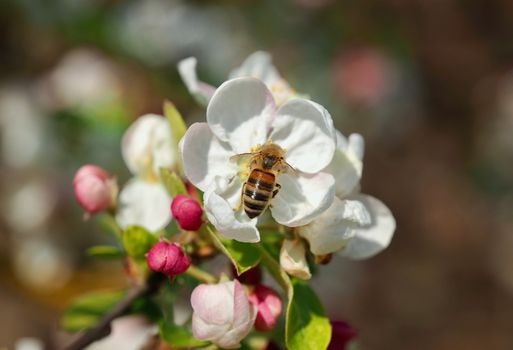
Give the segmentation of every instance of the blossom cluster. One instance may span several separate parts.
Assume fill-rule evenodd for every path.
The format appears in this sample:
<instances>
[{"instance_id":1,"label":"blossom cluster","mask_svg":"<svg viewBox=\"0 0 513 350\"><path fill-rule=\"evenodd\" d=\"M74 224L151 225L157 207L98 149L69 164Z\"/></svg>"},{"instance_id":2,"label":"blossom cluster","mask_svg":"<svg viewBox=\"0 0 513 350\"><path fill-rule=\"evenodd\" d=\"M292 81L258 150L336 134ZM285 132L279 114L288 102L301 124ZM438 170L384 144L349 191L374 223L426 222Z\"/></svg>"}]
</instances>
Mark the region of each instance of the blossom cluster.
<instances>
[{"instance_id":1,"label":"blossom cluster","mask_svg":"<svg viewBox=\"0 0 513 350\"><path fill-rule=\"evenodd\" d=\"M77 200L90 215L105 211L113 215L122 233L126 251L137 267L144 260L150 272L167 275L170 281L186 272L202 283L193 290L190 299L192 310L192 334L196 340L210 342L222 348L237 348L253 328L262 332L274 330L284 312L282 295L261 282L260 258L273 277L280 270L292 277L281 277L277 281L283 285L289 300L289 309L293 309L291 297L296 281L311 279L311 263L328 263L333 254L354 259L370 258L388 246L395 230L395 221L389 209L380 200L360 192L363 165L364 141L360 134L352 134L347 137L337 130L327 109L294 90L280 75L266 52L256 52L230 74L227 81L216 87L197 79L196 58L188 58L179 63L178 70L188 89L198 102L206 108L206 121L192 124L187 130L174 106L165 116L150 114L138 118L127 130L121 142L122 157L133 177L118 191L117 180L101 168L91 165L84 166L77 173L73 183ZM206 272L197 269L211 254L211 248L227 255L235 265L236 279L204 277ZM245 274L238 274L240 254L230 256L230 248L236 240L243 252L256 251L260 257ZM276 248L276 267L263 258L274 259L263 243L263 229L270 227L279 238L273 241ZM331 349L339 338L347 340L355 335L337 335L340 323L325 326L333 333ZM173 218L179 233L169 233ZM256 273L256 277L244 278L248 273ZM131 242L132 236L137 238L137 243Z\"/></svg>"}]
</instances>

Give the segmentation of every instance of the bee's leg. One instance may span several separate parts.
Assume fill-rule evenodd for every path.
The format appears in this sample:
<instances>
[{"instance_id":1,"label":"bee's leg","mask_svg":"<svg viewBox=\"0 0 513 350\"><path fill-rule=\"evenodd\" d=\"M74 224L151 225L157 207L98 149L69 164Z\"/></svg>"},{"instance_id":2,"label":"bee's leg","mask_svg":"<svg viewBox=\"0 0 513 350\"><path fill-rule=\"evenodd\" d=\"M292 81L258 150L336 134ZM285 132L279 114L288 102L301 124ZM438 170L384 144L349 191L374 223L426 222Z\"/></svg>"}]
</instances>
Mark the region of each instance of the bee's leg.
<instances>
[{"instance_id":1,"label":"bee's leg","mask_svg":"<svg viewBox=\"0 0 513 350\"><path fill-rule=\"evenodd\" d=\"M275 188L272 194L272 198L274 198L278 193L281 188L281 185L277 183L276 184L276 190Z\"/></svg>"},{"instance_id":2,"label":"bee's leg","mask_svg":"<svg viewBox=\"0 0 513 350\"><path fill-rule=\"evenodd\" d=\"M275 188L272 193L272 198L274 198L278 193L281 188L281 185L277 183L276 182ZM274 207L272 205L272 203L269 203L268 207L270 208Z\"/></svg>"}]
</instances>

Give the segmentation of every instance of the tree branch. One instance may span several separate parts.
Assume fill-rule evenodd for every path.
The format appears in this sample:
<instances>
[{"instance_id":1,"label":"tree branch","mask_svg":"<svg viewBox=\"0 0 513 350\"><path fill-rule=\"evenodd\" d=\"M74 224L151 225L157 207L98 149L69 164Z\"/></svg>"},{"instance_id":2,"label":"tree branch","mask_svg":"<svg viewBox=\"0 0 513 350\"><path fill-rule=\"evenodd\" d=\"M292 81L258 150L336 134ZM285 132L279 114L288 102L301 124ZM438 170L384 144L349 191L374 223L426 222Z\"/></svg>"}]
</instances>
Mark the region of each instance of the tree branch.
<instances>
[{"instance_id":1,"label":"tree branch","mask_svg":"<svg viewBox=\"0 0 513 350\"><path fill-rule=\"evenodd\" d=\"M93 342L106 336L111 332L110 325L113 320L127 312L135 301L139 298L153 294L159 289L162 283L167 278L161 274L151 274L145 284L136 287L130 290L126 296L92 328L80 334L68 345L61 349L66 350L80 350L87 346Z\"/></svg>"}]
</instances>

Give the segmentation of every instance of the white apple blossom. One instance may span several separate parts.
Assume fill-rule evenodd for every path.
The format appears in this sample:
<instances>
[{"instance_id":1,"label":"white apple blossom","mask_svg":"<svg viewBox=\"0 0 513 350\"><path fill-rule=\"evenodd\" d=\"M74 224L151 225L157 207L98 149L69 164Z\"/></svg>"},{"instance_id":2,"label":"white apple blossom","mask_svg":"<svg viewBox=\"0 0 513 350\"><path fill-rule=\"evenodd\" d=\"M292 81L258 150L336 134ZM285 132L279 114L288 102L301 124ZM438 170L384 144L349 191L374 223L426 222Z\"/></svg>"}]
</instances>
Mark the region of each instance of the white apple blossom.
<instances>
[{"instance_id":1,"label":"white apple blossom","mask_svg":"<svg viewBox=\"0 0 513 350\"><path fill-rule=\"evenodd\" d=\"M277 104L280 105L295 97L300 97L280 75L276 68L272 63L272 59L269 53L262 51L257 51L247 57L240 67L234 69L229 75L229 79L244 77L252 77L263 81L271 92ZM214 93L216 89L215 87L198 79L196 71L197 59L192 56L183 60L178 63L178 69L182 79L190 92L200 104L207 105Z\"/></svg>"},{"instance_id":2,"label":"white apple blossom","mask_svg":"<svg viewBox=\"0 0 513 350\"><path fill-rule=\"evenodd\" d=\"M277 183L281 184L281 189L272 201L271 212L275 220L281 224L294 227L307 224L330 206L335 195L334 176L320 171L331 162L336 146L336 138L330 114L321 106L305 99L293 99L278 108L271 93L262 81L254 78L237 78L226 82L217 89L207 108L207 123L195 123L187 131L180 144L185 174L192 183L204 192L204 201L205 211L210 222L226 237L245 242L257 242L260 238L258 229L256 228L257 218L250 219L244 211L240 209L242 187L249 174L239 171L237 163L229 159L235 155L250 152L257 146L271 141L286 150L285 159L295 170L294 174L278 174Z\"/></svg>"},{"instance_id":3,"label":"white apple blossom","mask_svg":"<svg viewBox=\"0 0 513 350\"><path fill-rule=\"evenodd\" d=\"M241 340L249 333L253 326L257 313L256 307L250 303L248 296L243 287L238 280L211 285L202 284L195 288L191 295L191 304L193 309L192 328L194 337L200 340L208 340L221 347L226 349L239 348Z\"/></svg>"},{"instance_id":4,"label":"white apple blossom","mask_svg":"<svg viewBox=\"0 0 513 350\"><path fill-rule=\"evenodd\" d=\"M175 165L175 144L168 121L163 116L148 114L137 119L124 134L121 145L123 158L129 170L135 176L124 186L119 195L119 206L116 216L117 223L124 229L132 225L139 225L153 232L163 229L172 219L169 208L172 200L165 188L159 180L159 171L160 167L171 168Z\"/></svg>"},{"instance_id":5,"label":"white apple blossom","mask_svg":"<svg viewBox=\"0 0 513 350\"><path fill-rule=\"evenodd\" d=\"M317 218L308 224L298 228L297 232L309 242L312 253L322 255L337 252L342 256L355 259L361 259L371 257L386 248L389 244L395 230L395 220L389 209L380 201L373 197L359 193L360 189L359 185L362 172L362 161L364 149L363 138L357 134L353 134L347 139L337 131L337 149L331 163L325 170L335 176L336 186L336 196L331 206Z\"/></svg>"}]
</instances>

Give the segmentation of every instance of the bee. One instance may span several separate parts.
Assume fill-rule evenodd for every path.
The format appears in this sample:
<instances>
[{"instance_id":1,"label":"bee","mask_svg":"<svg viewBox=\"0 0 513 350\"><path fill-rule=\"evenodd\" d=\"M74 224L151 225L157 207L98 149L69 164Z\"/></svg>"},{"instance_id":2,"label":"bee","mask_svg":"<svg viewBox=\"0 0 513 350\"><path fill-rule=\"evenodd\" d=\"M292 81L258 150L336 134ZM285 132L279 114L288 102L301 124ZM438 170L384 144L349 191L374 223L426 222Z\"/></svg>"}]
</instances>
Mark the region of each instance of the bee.
<instances>
[{"instance_id":1,"label":"bee","mask_svg":"<svg viewBox=\"0 0 513 350\"><path fill-rule=\"evenodd\" d=\"M241 199L241 206L250 219L257 217L269 206L271 201L276 195L281 187L277 182L277 176L281 173L295 173L295 171L284 159L286 151L277 145L270 142L257 148L255 152L239 154L231 157L231 160L247 159L249 170L249 175L242 188Z\"/></svg>"}]
</instances>

